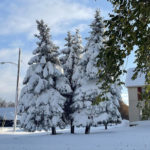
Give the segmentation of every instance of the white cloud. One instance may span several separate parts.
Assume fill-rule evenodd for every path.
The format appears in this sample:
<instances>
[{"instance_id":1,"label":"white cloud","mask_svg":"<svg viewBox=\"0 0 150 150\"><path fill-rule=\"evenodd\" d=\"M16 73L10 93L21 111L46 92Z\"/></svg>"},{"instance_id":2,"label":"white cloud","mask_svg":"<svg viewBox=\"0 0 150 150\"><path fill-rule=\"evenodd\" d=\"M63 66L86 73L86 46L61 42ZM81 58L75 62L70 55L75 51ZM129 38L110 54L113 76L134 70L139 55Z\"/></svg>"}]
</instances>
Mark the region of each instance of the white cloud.
<instances>
[{"instance_id":1,"label":"white cloud","mask_svg":"<svg viewBox=\"0 0 150 150\"><path fill-rule=\"evenodd\" d=\"M64 40L53 40L54 44L56 44L56 46L59 46L59 50L60 49L64 48L65 42Z\"/></svg>"},{"instance_id":2,"label":"white cloud","mask_svg":"<svg viewBox=\"0 0 150 150\"><path fill-rule=\"evenodd\" d=\"M45 1L37 0L22 0L21 3L16 3L10 2L8 6L6 7L8 11L8 16L1 19L1 23L0 26L1 30L0 34L25 33L24 32L32 33L35 32L36 25L35 24L35 20L38 19L44 19L47 24L51 27L54 32L58 33L62 32L64 33L72 26L70 25L76 21L84 21L88 20L93 17L93 9L91 8L78 3L71 3L70 1L64 0L43 0Z\"/></svg>"},{"instance_id":3,"label":"white cloud","mask_svg":"<svg viewBox=\"0 0 150 150\"><path fill-rule=\"evenodd\" d=\"M17 61L16 57L17 59L18 49L1 49L0 52L0 61L9 61L10 60L14 62L17 62L16 59Z\"/></svg>"},{"instance_id":4,"label":"white cloud","mask_svg":"<svg viewBox=\"0 0 150 150\"><path fill-rule=\"evenodd\" d=\"M17 47L18 48L23 47L25 43L24 44L22 40L13 40L10 44L10 45L12 48L16 48Z\"/></svg>"},{"instance_id":5,"label":"white cloud","mask_svg":"<svg viewBox=\"0 0 150 150\"><path fill-rule=\"evenodd\" d=\"M84 32L86 29L88 32L89 26L88 24L79 24L79 25L72 27L70 31L73 32L75 32L76 29L79 29L80 32Z\"/></svg>"}]
</instances>

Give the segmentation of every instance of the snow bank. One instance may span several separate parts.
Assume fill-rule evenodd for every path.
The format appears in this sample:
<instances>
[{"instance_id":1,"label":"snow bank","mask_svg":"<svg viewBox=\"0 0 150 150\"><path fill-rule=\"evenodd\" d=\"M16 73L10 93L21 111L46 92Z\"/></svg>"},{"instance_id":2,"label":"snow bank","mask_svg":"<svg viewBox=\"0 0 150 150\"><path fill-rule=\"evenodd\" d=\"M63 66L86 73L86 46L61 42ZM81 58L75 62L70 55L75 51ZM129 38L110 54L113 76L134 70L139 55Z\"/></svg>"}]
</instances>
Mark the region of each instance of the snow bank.
<instances>
[{"instance_id":1,"label":"snow bank","mask_svg":"<svg viewBox=\"0 0 150 150\"><path fill-rule=\"evenodd\" d=\"M104 126L100 127L94 128L91 129L91 134L87 135L84 134L84 128L77 128L75 132L79 134L74 134L74 135L69 133L68 129L62 130L57 131L59 135L53 136L49 134L51 133L47 132L40 132L30 133L21 131L19 132L14 133L8 128L6 128L10 131L1 132L1 129L0 132L0 149L3 150L13 150L11 149L18 150L149 150L150 146L150 133L149 135L150 127L150 121L145 121L139 122L138 126L131 127L127 126L128 121L124 120L122 124L124 126L120 127L120 125L108 127L108 130L104 130Z\"/></svg>"}]
</instances>

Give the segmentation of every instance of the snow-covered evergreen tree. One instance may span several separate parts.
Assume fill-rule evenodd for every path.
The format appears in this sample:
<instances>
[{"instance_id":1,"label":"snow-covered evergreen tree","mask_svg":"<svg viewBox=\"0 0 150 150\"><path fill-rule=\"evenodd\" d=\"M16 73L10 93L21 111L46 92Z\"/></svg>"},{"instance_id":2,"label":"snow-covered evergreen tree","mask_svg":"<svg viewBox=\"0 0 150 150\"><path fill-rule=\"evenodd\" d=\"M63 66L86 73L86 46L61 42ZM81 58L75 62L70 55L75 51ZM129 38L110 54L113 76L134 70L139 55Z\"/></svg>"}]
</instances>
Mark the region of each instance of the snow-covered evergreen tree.
<instances>
[{"instance_id":1,"label":"snow-covered evergreen tree","mask_svg":"<svg viewBox=\"0 0 150 150\"><path fill-rule=\"evenodd\" d=\"M70 31L69 33L68 31L67 36L65 39L66 42L64 46L65 46L65 48L61 50L61 55L63 56L60 56L60 60L63 67L64 65L64 64L66 64L66 62L68 59L69 55L71 51L72 45L73 35L71 35ZM66 71L64 70L64 73L67 75L67 73L68 75L67 70ZM65 68L63 69L68 69L66 68L64 67Z\"/></svg>"},{"instance_id":2,"label":"snow-covered evergreen tree","mask_svg":"<svg viewBox=\"0 0 150 150\"><path fill-rule=\"evenodd\" d=\"M79 30L76 30L76 32L74 36L73 37L69 31L66 38L65 37L66 42L65 47L66 45L66 48L62 50L63 57L61 57L61 62L62 62L66 77L68 78L70 85L71 88L73 92L71 96L70 94L65 104L65 107L66 119L71 126L71 133L74 133L74 126L72 124L73 121L71 115L73 113L74 109L71 107L75 89L76 89L76 80L73 80L73 76L76 71L78 64L79 60L81 59L81 55L83 50L82 41L82 39L79 33Z\"/></svg>"},{"instance_id":3,"label":"snow-covered evergreen tree","mask_svg":"<svg viewBox=\"0 0 150 150\"><path fill-rule=\"evenodd\" d=\"M58 49L52 41L49 32L50 31L47 25L42 21L37 21L37 28L39 31L39 35L35 35L38 39L37 45L38 47L33 51L34 57L32 57L28 63L30 66L24 79L23 84L25 85L21 91L21 94L19 104L18 112L21 117L20 121L21 127L28 131L43 130L49 131L52 127L52 134L56 134L55 126L56 128L57 126L62 127L64 124L63 119L63 115L64 111L63 110L66 99L63 95L67 94L72 92L71 87L70 89L69 83L66 77L64 77L63 70L60 65L58 57Z\"/></svg>"},{"instance_id":4,"label":"snow-covered evergreen tree","mask_svg":"<svg viewBox=\"0 0 150 150\"><path fill-rule=\"evenodd\" d=\"M107 94L107 97L109 97L109 101L105 101L100 103L97 104L99 105L94 105L97 98L101 93L101 91L99 88L101 83L98 83L99 80L98 73L99 68L97 66L97 57L99 53L99 51L103 49L103 40L104 26L102 22L102 18L100 16L100 12L96 10L95 18L91 25L90 26L92 31L90 33L90 37L86 39L88 40L85 48L85 52L79 64L73 77L77 84L76 91L75 89L73 100L73 105L72 105L75 111L74 112L72 116L73 118L73 125L78 126L82 126L86 127L85 133L89 133L90 131L90 126L94 125L95 126L96 126L100 123L110 122L110 119L112 123L115 119L116 123L120 118L120 114L117 108L118 107L118 103L117 103L119 99L118 93L115 92L121 92L112 88ZM111 120L112 117L115 118Z\"/></svg>"},{"instance_id":5,"label":"snow-covered evergreen tree","mask_svg":"<svg viewBox=\"0 0 150 150\"><path fill-rule=\"evenodd\" d=\"M98 104L99 105L94 105L93 108L93 113L95 114L94 116L93 125L96 126L99 124L104 124L105 128L106 129L107 129L107 125L110 123L114 123L116 124L121 122L121 117L120 113L118 109L119 105L119 100L121 100L121 87L116 84L112 84L110 90L109 88L108 94L104 95L104 97L107 96L108 100L103 101Z\"/></svg>"}]
</instances>

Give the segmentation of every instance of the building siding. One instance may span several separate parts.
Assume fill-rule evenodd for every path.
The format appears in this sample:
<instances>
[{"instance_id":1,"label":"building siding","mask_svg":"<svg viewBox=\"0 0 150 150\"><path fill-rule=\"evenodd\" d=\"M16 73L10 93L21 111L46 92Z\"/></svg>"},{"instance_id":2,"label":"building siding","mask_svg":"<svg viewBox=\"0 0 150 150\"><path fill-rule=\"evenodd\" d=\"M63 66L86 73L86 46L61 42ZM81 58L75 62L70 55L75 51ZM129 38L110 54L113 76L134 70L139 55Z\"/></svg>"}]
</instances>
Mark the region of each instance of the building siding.
<instances>
[{"instance_id":1,"label":"building siding","mask_svg":"<svg viewBox=\"0 0 150 150\"><path fill-rule=\"evenodd\" d=\"M137 121L141 120L140 114L140 110L141 109L137 108L138 100L138 92L136 87L129 87L128 89L129 103L129 120L130 122Z\"/></svg>"}]
</instances>

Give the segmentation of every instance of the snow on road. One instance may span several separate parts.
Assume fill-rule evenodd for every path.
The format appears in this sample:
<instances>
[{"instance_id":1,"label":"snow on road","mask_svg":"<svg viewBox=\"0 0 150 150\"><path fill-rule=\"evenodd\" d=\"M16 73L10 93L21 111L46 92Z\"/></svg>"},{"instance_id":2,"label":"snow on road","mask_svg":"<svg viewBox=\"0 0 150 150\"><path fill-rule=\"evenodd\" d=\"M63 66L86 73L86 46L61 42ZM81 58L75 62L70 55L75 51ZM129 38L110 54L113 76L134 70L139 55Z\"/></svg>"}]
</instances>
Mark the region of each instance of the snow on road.
<instances>
[{"instance_id":1,"label":"snow on road","mask_svg":"<svg viewBox=\"0 0 150 150\"><path fill-rule=\"evenodd\" d=\"M25 132L18 130L16 133L12 132L12 129L4 128L6 129L0 129L0 150L150 150L150 121L146 121L138 123L139 125L131 127L129 127L127 121L126 121L121 125L110 127L107 131L102 127L92 128L91 130L91 134L87 135L84 134L84 129L80 128L81 129L76 129L76 134L72 135L73 134L70 134L68 129L62 130L57 130L58 134L54 136L50 135L50 133L42 132L31 133Z\"/></svg>"}]
</instances>

